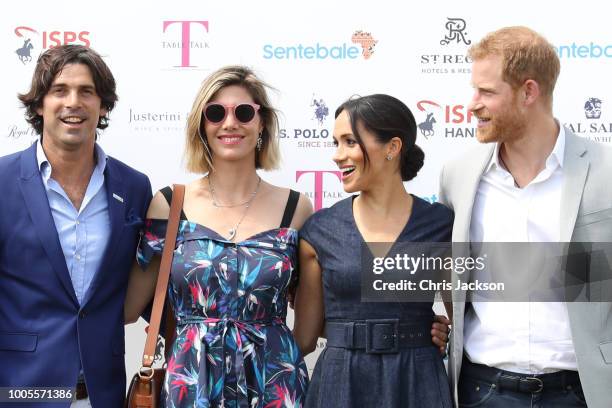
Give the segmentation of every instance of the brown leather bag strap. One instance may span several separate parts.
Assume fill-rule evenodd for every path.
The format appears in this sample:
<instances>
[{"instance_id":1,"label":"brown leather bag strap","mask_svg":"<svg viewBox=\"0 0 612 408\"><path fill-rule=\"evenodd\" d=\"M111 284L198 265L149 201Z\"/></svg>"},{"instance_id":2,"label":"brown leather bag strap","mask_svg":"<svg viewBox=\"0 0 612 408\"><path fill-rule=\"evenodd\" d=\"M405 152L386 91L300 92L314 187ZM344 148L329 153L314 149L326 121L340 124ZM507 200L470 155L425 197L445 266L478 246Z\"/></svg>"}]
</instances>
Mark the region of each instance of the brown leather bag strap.
<instances>
[{"instance_id":1,"label":"brown leather bag strap","mask_svg":"<svg viewBox=\"0 0 612 408\"><path fill-rule=\"evenodd\" d=\"M174 192L171 204L160 266L149 327L145 344L142 362L143 367L151 367L153 363L156 346L159 332L162 313L166 296L173 256L176 240L180 215L183 205L185 186L178 184L174 184Z\"/></svg>"}]
</instances>

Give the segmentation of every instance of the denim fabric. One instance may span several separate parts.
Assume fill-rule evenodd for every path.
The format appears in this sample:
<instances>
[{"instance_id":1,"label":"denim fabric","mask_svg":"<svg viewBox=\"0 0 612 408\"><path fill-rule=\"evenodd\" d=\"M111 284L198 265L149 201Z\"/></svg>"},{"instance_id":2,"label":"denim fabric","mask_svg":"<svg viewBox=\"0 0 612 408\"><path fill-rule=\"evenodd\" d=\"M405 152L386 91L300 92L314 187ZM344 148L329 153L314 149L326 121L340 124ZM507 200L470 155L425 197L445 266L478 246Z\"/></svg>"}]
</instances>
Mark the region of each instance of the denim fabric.
<instances>
[{"instance_id":1,"label":"denim fabric","mask_svg":"<svg viewBox=\"0 0 612 408\"><path fill-rule=\"evenodd\" d=\"M307 395L305 408L331 408L356 407L363 408L417 408L448 408L452 406L449 386L442 359L434 344L424 347L403 348L396 354L369 354L364 351L333 347L326 348L318 359ZM431 324L433 317L432 302L411 303L389 302L361 303L361 247L363 239L356 226L352 211L353 196L329 208L318 211L304 224L299 236L315 248L322 271L325 314L325 320L360 321L368 319L399 319L402 323L417 324ZM412 215L398 238L399 242L442 242L450 240L453 217L452 212L440 204L431 204L414 196Z\"/></svg>"}]
</instances>

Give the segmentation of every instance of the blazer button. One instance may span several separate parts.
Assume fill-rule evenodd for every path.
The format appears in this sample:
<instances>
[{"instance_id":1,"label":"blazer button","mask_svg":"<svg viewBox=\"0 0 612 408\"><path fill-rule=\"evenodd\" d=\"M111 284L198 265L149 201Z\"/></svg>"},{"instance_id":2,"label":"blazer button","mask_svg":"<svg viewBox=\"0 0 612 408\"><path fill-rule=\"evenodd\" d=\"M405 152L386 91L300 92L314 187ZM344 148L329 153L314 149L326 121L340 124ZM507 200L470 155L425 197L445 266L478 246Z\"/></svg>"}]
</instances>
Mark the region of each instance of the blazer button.
<instances>
[{"instance_id":1,"label":"blazer button","mask_svg":"<svg viewBox=\"0 0 612 408\"><path fill-rule=\"evenodd\" d=\"M84 317L85 319L86 315L85 311L81 311L79 314L79 318L83 319Z\"/></svg>"}]
</instances>

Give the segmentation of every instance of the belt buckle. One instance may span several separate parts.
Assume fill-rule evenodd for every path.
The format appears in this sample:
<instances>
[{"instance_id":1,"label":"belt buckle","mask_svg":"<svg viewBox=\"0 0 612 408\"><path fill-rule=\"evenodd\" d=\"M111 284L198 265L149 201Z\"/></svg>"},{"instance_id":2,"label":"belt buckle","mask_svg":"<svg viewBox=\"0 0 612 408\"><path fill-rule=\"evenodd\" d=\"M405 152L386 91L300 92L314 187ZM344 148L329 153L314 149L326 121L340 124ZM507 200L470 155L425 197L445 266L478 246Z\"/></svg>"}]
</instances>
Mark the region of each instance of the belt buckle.
<instances>
[{"instance_id":1,"label":"belt buckle","mask_svg":"<svg viewBox=\"0 0 612 408\"><path fill-rule=\"evenodd\" d=\"M543 382L540 378L534 377L525 377L525 378L518 381L530 381L534 380L538 382L538 389L534 391L530 391L533 393L539 393L543 391L544 386Z\"/></svg>"},{"instance_id":2,"label":"belt buckle","mask_svg":"<svg viewBox=\"0 0 612 408\"><path fill-rule=\"evenodd\" d=\"M365 321L366 327L366 353L371 354L385 354L398 353L399 349L399 319L368 319Z\"/></svg>"}]
</instances>

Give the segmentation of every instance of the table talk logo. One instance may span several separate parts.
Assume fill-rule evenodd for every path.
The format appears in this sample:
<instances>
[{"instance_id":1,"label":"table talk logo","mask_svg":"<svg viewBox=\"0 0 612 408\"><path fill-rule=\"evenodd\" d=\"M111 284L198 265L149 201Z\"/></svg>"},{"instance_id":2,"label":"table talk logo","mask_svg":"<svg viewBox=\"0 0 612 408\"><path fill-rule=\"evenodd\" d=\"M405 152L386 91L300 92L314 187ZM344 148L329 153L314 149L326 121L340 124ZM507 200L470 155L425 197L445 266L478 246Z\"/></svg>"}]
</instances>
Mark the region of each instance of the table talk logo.
<instances>
[{"instance_id":1,"label":"table talk logo","mask_svg":"<svg viewBox=\"0 0 612 408\"><path fill-rule=\"evenodd\" d=\"M455 139L475 138L476 134L476 127L470 126L475 119L473 113L465 106L461 104L448 105L443 105L431 100L420 100L416 105L419 112L422 112L421 121L417 126L421 135L427 139L435 136L438 130L437 125L440 120L440 126L444 126L444 138Z\"/></svg>"},{"instance_id":2,"label":"table talk logo","mask_svg":"<svg viewBox=\"0 0 612 408\"><path fill-rule=\"evenodd\" d=\"M309 43L301 43L285 45L265 44L263 47L263 59L289 60L356 60L360 58L367 60L371 58L375 51L375 48L378 42L371 33L363 30L357 30L351 35L350 42L337 43L323 42Z\"/></svg>"},{"instance_id":3,"label":"table talk logo","mask_svg":"<svg viewBox=\"0 0 612 408\"><path fill-rule=\"evenodd\" d=\"M14 29L14 33L17 38L16 44L19 48L14 51L18 61L25 65L30 63L36 59L44 50L66 44L80 44L89 47L91 44L89 31L48 30L44 30L40 31L28 26L19 26Z\"/></svg>"},{"instance_id":4,"label":"table talk logo","mask_svg":"<svg viewBox=\"0 0 612 408\"><path fill-rule=\"evenodd\" d=\"M582 113L584 116L585 120L563 123L569 130L578 135L583 136L595 141L608 143L612 142L612 121L608 120L603 117L603 105L604 101L598 97L588 97L582 105Z\"/></svg>"},{"instance_id":5,"label":"table talk logo","mask_svg":"<svg viewBox=\"0 0 612 408\"><path fill-rule=\"evenodd\" d=\"M420 63L419 65L421 74L470 74L472 61L467 55L467 50L472 42L469 38L466 19L457 17L448 17L444 23L444 31L437 47L428 49L420 53Z\"/></svg>"},{"instance_id":6,"label":"table talk logo","mask_svg":"<svg viewBox=\"0 0 612 408\"><path fill-rule=\"evenodd\" d=\"M309 115L309 122L298 127L282 128L279 131L279 138L283 141L288 142L293 141L297 142L296 148L327 148L334 147L330 131L326 126L328 125L329 109L327 102L321 97L313 93L310 99L310 102L307 108L308 113L304 116ZM306 110L306 103L303 108Z\"/></svg>"},{"instance_id":7,"label":"table talk logo","mask_svg":"<svg viewBox=\"0 0 612 408\"><path fill-rule=\"evenodd\" d=\"M203 60L203 55L206 49L210 48L210 44L206 40L209 30L209 21L205 20L165 20L162 27L163 35L163 39L160 47L172 56L173 68L199 68Z\"/></svg>"},{"instance_id":8,"label":"table talk logo","mask_svg":"<svg viewBox=\"0 0 612 408\"><path fill-rule=\"evenodd\" d=\"M309 179L314 181L314 188L299 189L308 197L313 201L315 211L328 207L343 198L345 194L341 186L341 172L338 170L296 170L296 183L303 179ZM334 181L333 185L329 183L331 179Z\"/></svg>"}]
</instances>

